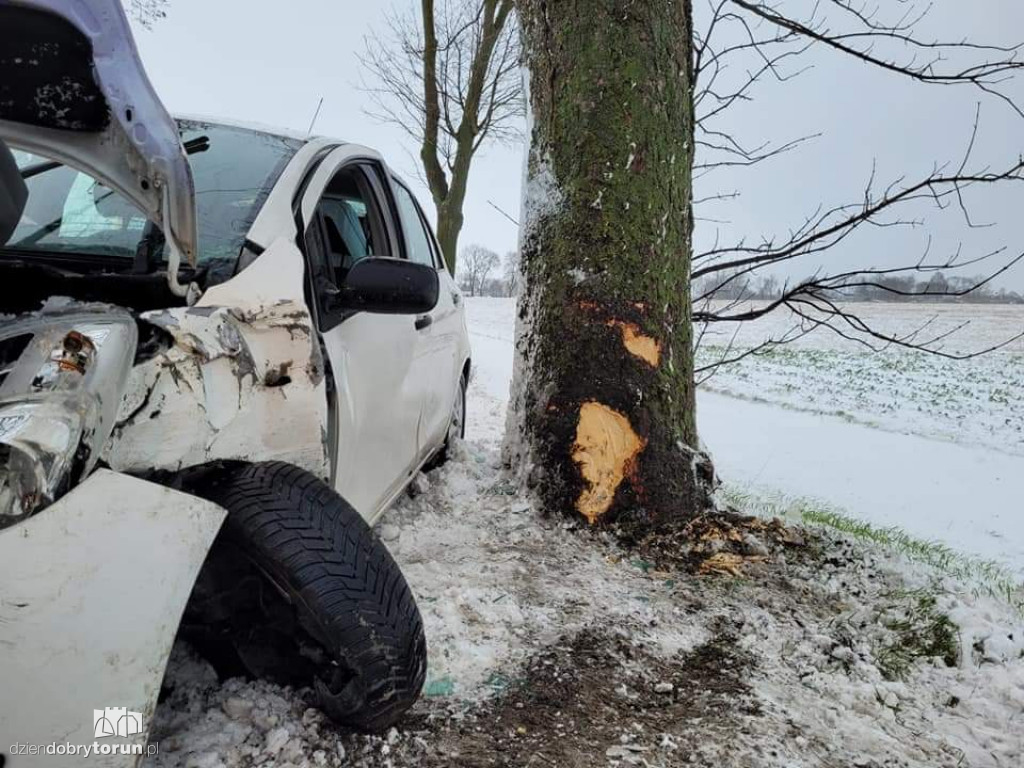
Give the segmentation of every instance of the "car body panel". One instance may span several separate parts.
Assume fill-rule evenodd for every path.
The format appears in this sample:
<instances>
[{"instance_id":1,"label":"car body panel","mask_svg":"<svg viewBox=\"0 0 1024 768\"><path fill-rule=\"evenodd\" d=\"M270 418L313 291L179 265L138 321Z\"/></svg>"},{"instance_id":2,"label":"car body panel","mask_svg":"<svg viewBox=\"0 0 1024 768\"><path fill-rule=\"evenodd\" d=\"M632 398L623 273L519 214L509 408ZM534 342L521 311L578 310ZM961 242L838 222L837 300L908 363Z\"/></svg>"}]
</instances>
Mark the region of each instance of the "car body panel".
<instances>
[{"instance_id":1,"label":"car body panel","mask_svg":"<svg viewBox=\"0 0 1024 768\"><path fill-rule=\"evenodd\" d=\"M338 438L334 485L339 492L366 519L373 519L384 502L409 481L418 464L422 446L420 428L423 382L416 374L421 367L416 346L417 341L410 316L360 314L350 318L324 335L324 342L335 379L337 403L334 411Z\"/></svg>"},{"instance_id":2,"label":"car body panel","mask_svg":"<svg viewBox=\"0 0 1024 768\"><path fill-rule=\"evenodd\" d=\"M265 248L281 237L289 237L294 243L297 235L295 204L297 196L305 183L312 180L308 178L311 171L317 167L319 161L330 151L338 147L339 141L326 139L314 138L309 140L295 155L279 176L278 182L268 196L250 228L248 239L259 247Z\"/></svg>"},{"instance_id":3,"label":"car body panel","mask_svg":"<svg viewBox=\"0 0 1024 768\"><path fill-rule=\"evenodd\" d=\"M146 733L126 739L94 738L93 713L96 708L119 707L142 714L144 728L148 728L178 625L197 573L227 512L204 500L106 470L99 470L59 501L18 526L0 531L0 679L3 683L3 711L0 720L0 747L12 768L65 765L135 766L140 758L128 755L88 757L21 756L13 752L12 745L146 743Z\"/></svg>"},{"instance_id":4,"label":"car body panel","mask_svg":"<svg viewBox=\"0 0 1024 768\"><path fill-rule=\"evenodd\" d=\"M458 395L460 378L470 359L470 351L462 293L446 268L442 268L440 276L441 286L439 303L434 313L433 334L443 352L444 364L437 367L433 374L438 380L435 389L440 395L431 405L437 415L431 433L433 443L444 440L447 435L448 422L454 400Z\"/></svg>"},{"instance_id":5,"label":"car body panel","mask_svg":"<svg viewBox=\"0 0 1024 768\"><path fill-rule=\"evenodd\" d=\"M158 98L143 69L120 0L6 0L0 7L0 19L10 34L16 17L37 34L39 40L5 40L0 28L0 137L16 148L41 154L87 173L137 205L151 220L160 224L177 254L194 264L197 253L197 222L192 174L174 122ZM72 114L77 106L102 99L108 115L106 125L67 122L61 115ZM86 62L74 62L75 72L63 71L75 42ZM23 56L17 45L27 46Z\"/></svg>"},{"instance_id":6,"label":"car body panel","mask_svg":"<svg viewBox=\"0 0 1024 768\"><path fill-rule=\"evenodd\" d=\"M469 355L461 292L443 262L440 249L420 207L413 196L418 215L415 220L407 221L404 216L400 216L407 250L411 250L410 227L422 227L431 243L440 284L438 303L429 314L430 325L421 331L419 337L422 358L430 361L422 372L427 381L422 430L425 445L437 446L445 440L462 369ZM396 175L392 173L392 182L404 187L409 194L407 185Z\"/></svg>"},{"instance_id":7,"label":"car body panel","mask_svg":"<svg viewBox=\"0 0 1024 768\"><path fill-rule=\"evenodd\" d=\"M197 305L143 313L142 319L163 329L175 339L172 347L133 369L128 394L122 401L116 425L103 457L112 469L127 472L174 471L223 459L250 461L284 460L326 479L329 475L326 439L327 393L320 343L303 294L303 256L294 244L283 237L274 243L251 266L231 280L206 292Z\"/></svg>"},{"instance_id":8,"label":"car body panel","mask_svg":"<svg viewBox=\"0 0 1024 768\"><path fill-rule=\"evenodd\" d=\"M413 316L374 314L362 312L351 316L320 334L335 379L333 413L336 448L333 483L346 500L366 519L374 519L384 503L407 483L418 466L426 445L421 425L428 382L423 352ZM383 165L383 159L371 149L349 144L331 151L316 168L303 192L299 207L301 223L312 222L324 191L337 173L354 162L368 161Z\"/></svg>"}]
</instances>

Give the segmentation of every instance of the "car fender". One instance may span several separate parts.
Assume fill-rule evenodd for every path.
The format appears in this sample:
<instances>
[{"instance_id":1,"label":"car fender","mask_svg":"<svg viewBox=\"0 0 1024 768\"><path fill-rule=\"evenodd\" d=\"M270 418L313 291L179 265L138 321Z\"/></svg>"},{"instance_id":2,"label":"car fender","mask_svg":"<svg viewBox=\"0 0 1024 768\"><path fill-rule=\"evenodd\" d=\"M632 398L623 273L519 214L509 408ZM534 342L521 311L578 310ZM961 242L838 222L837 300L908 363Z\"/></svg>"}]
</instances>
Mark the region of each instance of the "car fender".
<instances>
[{"instance_id":1,"label":"car fender","mask_svg":"<svg viewBox=\"0 0 1024 768\"><path fill-rule=\"evenodd\" d=\"M208 291L197 305L144 313L141 319L164 330L174 340L170 347L133 369L104 458L114 470L139 474L155 471L175 471L217 460L284 461L308 470L323 478L328 478L327 389L321 344L303 293L304 260L295 244L281 238L235 278Z\"/></svg>"},{"instance_id":2,"label":"car fender","mask_svg":"<svg viewBox=\"0 0 1024 768\"><path fill-rule=\"evenodd\" d=\"M64 765L134 766L141 760L171 647L196 577L227 512L209 501L107 470L98 470L71 492L35 516L0 532L0 727L0 751L11 768ZM139 714L141 732L126 738L95 736L94 711L108 708ZM117 748L118 754L56 758L45 750L51 745ZM26 747L43 750L34 756Z\"/></svg>"}]
</instances>

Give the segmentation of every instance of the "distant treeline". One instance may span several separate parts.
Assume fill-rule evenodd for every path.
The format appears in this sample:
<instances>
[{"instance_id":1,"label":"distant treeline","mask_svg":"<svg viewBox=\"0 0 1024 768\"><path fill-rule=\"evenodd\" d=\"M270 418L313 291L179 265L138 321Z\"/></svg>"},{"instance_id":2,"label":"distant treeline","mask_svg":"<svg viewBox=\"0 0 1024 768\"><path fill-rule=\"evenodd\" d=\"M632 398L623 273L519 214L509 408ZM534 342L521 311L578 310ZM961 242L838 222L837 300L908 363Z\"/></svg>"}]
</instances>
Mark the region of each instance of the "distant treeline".
<instances>
[{"instance_id":1,"label":"distant treeline","mask_svg":"<svg viewBox=\"0 0 1024 768\"><path fill-rule=\"evenodd\" d=\"M947 276L940 272L921 275L873 275L868 278L858 278L861 284L830 290L832 294L845 301L1015 304L1024 304L1024 294L984 283L985 277ZM785 292L804 281L782 281L774 276L762 276L755 278L744 275L726 275L718 274L698 280L693 287L694 299L711 297L716 300L760 300L769 301L777 299Z\"/></svg>"}]
</instances>

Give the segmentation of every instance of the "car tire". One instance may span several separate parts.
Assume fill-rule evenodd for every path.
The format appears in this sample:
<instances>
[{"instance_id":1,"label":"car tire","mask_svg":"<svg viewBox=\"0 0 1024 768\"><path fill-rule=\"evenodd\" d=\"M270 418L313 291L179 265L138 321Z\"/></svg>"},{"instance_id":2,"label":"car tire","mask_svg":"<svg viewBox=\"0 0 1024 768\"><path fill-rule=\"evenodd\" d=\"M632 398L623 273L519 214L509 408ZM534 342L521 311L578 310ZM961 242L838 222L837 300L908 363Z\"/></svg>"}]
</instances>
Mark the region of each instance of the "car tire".
<instances>
[{"instance_id":1,"label":"car tire","mask_svg":"<svg viewBox=\"0 0 1024 768\"><path fill-rule=\"evenodd\" d=\"M238 556L252 564L274 588L262 590L251 585L237 590L262 607L257 621L236 602L218 631L231 637L236 650L250 648L254 638L283 635L282 625L293 634L305 634L302 643L263 642L258 653L239 653L247 672L282 683L313 686L322 710L337 723L366 731L379 731L393 725L418 698L426 676L426 644L422 620L411 591L397 564L360 515L326 483L305 470L278 461L231 467L205 479L197 493L229 510L210 570L220 569L220 584L213 589L209 586L218 576L201 574L196 587L221 594L245 582L238 565ZM292 621L282 623L281 613L290 613ZM317 652L308 651L310 638ZM281 675L272 674L274 669L288 671ZM277 597L278 606L266 608Z\"/></svg>"},{"instance_id":2,"label":"car tire","mask_svg":"<svg viewBox=\"0 0 1024 768\"><path fill-rule=\"evenodd\" d=\"M446 463L450 458L452 438L464 439L466 423L468 382L466 374L462 374L460 379L447 434L444 442L436 457L428 466L428 470L436 468Z\"/></svg>"}]
</instances>

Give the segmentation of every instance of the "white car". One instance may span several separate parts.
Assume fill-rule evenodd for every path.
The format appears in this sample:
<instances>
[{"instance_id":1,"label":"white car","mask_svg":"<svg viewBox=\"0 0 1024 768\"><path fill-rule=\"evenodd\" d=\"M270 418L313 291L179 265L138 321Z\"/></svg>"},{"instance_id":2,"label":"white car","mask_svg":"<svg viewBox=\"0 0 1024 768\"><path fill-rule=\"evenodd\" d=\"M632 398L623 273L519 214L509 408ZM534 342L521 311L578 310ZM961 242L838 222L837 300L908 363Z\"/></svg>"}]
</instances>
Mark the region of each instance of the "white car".
<instances>
[{"instance_id":1,"label":"white car","mask_svg":"<svg viewBox=\"0 0 1024 768\"><path fill-rule=\"evenodd\" d=\"M470 352L461 297L416 198L375 150L339 141L168 116L143 73L119 0L0 0L0 750L14 767L35 764L25 745L143 743L175 635L189 639L224 675L248 674L315 688L322 708L340 723L371 730L389 726L412 704L425 680L426 653L421 619L403 575L369 528L426 464L443 459L449 441L463 432ZM107 707L142 726L110 726Z\"/></svg>"}]
</instances>

